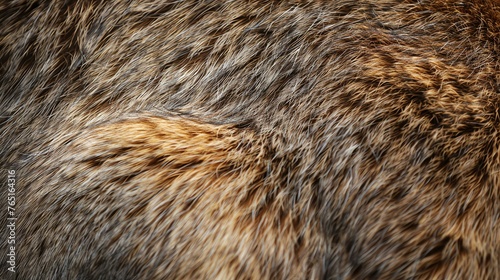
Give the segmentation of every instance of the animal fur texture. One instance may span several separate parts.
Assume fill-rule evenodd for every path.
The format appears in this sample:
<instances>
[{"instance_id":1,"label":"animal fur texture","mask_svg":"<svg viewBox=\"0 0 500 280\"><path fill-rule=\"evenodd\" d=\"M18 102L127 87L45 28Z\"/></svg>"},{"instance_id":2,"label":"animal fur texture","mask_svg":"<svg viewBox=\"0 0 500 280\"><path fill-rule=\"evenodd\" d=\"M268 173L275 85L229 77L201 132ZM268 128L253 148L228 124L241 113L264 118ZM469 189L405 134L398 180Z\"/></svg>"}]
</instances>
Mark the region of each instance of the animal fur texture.
<instances>
[{"instance_id":1,"label":"animal fur texture","mask_svg":"<svg viewBox=\"0 0 500 280\"><path fill-rule=\"evenodd\" d=\"M500 2L496 0L451 1L405 0L190 1L6 0L0 2L0 153L2 173L1 279L14 276L7 269L7 170L15 169L17 175L16 279L500 279Z\"/></svg>"}]
</instances>

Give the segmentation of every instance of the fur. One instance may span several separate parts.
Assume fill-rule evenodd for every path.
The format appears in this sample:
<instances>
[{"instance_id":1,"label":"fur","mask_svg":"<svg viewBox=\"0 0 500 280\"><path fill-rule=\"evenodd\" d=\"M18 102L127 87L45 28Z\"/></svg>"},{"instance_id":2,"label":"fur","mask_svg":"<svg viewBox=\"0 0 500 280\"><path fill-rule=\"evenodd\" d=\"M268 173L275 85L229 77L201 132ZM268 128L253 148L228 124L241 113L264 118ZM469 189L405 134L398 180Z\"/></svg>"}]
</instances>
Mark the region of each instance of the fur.
<instances>
[{"instance_id":1,"label":"fur","mask_svg":"<svg viewBox=\"0 0 500 280\"><path fill-rule=\"evenodd\" d=\"M3 183L10 168L17 171L17 279L500 279L500 3L496 0L449 1L405 0L190 1L13 0L0 2L0 153ZM0 278L8 277L6 254L2 253ZM0 191L1 197L8 196L5 185ZM2 241L1 252L7 252L7 243ZM6 226L1 226L1 236L7 236ZM0 219L5 222L7 213L2 209Z\"/></svg>"}]
</instances>

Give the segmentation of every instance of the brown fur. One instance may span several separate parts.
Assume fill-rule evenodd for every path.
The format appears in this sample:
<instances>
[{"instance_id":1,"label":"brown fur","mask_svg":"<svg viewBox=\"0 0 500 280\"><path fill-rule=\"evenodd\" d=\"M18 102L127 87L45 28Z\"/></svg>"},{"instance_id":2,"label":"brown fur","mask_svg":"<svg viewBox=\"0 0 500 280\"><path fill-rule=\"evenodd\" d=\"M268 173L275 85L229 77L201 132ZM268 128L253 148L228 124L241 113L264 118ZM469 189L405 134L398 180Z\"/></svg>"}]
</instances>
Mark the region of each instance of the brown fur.
<instances>
[{"instance_id":1,"label":"brown fur","mask_svg":"<svg viewBox=\"0 0 500 280\"><path fill-rule=\"evenodd\" d=\"M500 279L500 97L500 4L495 0L463 1L314 1L28 1L0 1L0 154L4 179L6 169L17 169L17 207L18 279ZM2 252L0 278L7 278L6 255ZM0 218L5 221L6 212L2 209ZM6 226L0 232L6 237Z\"/></svg>"}]
</instances>

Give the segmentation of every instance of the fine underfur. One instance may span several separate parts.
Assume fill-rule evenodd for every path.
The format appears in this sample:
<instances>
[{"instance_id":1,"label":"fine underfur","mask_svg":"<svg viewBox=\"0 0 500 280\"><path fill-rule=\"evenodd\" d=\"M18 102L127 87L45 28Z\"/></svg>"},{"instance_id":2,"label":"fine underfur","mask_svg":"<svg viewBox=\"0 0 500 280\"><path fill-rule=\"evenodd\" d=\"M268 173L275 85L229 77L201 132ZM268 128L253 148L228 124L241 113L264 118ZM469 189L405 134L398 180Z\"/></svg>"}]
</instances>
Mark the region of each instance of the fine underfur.
<instances>
[{"instance_id":1,"label":"fine underfur","mask_svg":"<svg viewBox=\"0 0 500 280\"><path fill-rule=\"evenodd\" d=\"M500 3L496 0L456 1L405 0L185 1L14 0L0 2L0 162L2 170L1 199L7 198L7 170L17 170L17 279L500 279ZM7 270L7 243L2 241L0 279L13 276ZM6 236L6 210L0 210L2 238Z\"/></svg>"}]
</instances>

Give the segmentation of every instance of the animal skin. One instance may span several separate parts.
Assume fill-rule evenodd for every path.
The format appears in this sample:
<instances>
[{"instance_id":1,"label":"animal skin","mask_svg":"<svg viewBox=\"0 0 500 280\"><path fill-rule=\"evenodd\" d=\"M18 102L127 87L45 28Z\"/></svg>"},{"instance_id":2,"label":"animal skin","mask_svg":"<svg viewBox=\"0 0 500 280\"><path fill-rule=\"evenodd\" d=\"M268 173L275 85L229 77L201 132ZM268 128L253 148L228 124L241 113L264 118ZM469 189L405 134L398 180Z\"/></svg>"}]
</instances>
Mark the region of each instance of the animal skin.
<instances>
[{"instance_id":1,"label":"animal skin","mask_svg":"<svg viewBox=\"0 0 500 280\"><path fill-rule=\"evenodd\" d=\"M449 0L222 1L98 0L4 0L0 2L0 98L1 230L0 279L305 279L500 279L500 2L496 0L453 1ZM8 170L16 171L16 273L8 272L7 181Z\"/></svg>"}]
</instances>

